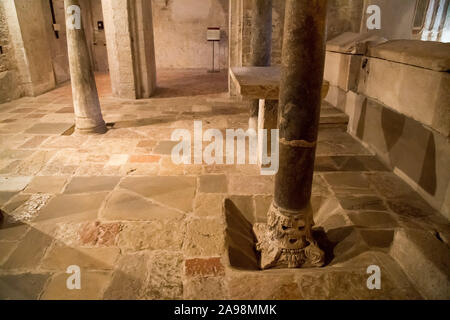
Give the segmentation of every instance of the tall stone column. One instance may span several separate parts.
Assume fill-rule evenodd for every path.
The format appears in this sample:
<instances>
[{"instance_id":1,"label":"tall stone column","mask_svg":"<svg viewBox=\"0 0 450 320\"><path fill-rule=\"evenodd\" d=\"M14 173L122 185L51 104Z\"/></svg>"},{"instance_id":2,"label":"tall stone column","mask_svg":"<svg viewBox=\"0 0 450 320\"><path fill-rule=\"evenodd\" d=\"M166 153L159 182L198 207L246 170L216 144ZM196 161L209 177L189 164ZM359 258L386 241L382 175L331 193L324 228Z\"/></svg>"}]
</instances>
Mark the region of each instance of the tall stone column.
<instances>
[{"instance_id":1,"label":"tall stone column","mask_svg":"<svg viewBox=\"0 0 450 320\"><path fill-rule=\"evenodd\" d=\"M251 27L251 42L250 65L253 66L263 67L272 65L271 64L272 34L272 0L252 0ZM250 107L250 111L249 128L257 130L258 126L259 100L253 100Z\"/></svg>"},{"instance_id":2,"label":"tall stone column","mask_svg":"<svg viewBox=\"0 0 450 320\"><path fill-rule=\"evenodd\" d=\"M152 95L156 88L156 72L154 38L152 16L152 1L144 0L102 0L102 7L105 26L105 33L107 45L112 92L114 96L127 99L135 99L148 98Z\"/></svg>"},{"instance_id":3,"label":"tall stone column","mask_svg":"<svg viewBox=\"0 0 450 320\"><path fill-rule=\"evenodd\" d=\"M79 0L64 0L67 25L67 31L68 52L73 100L75 114L76 128L76 132L83 134L97 133L101 134L106 132L106 126L102 116L96 84L93 69L89 55L85 34L81 20L81 14Z\"/></svg>"},{"instance_id":4,"label":"tall stone column","mask_svg":"<svg viewBox=\"0 0 450 320\"><path fill-rule=\"evenodd\" d=\"M286 0L285 25L282 58L282 77L280 86L279 117L280 141L279 170L275 178L275 191L274 200L268 213L268 223L255 225L254 230L259 242L256 247L261 253L261 268L280 267L305 267L322 266L324 262L324 254L318 246L312 235L313 215L310 203L316 146L318 133L325 54L327 0L312 0L306 1Z\"/></svg>"}]
</instances>

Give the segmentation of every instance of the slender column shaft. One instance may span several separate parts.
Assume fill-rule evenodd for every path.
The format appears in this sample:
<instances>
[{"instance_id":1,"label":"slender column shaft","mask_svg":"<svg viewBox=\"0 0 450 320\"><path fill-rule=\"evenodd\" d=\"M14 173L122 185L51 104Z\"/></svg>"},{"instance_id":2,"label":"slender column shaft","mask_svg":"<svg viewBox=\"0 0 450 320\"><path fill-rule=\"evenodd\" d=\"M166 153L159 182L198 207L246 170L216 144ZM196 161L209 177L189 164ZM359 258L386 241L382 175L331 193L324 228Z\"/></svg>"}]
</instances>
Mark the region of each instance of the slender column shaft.
<instances>
[{"instance_id":1,"label":"slender column shaft","mask_svg":"<svg viewBox=\"0 0 450 320\"><path fill-rule=\"evenodd\" d=\"M252 0L251 29L251 44L250 65L262 67L271 65L272 34L272 0ZM259 100L253 100L250 109L250 127L257 130L257 121L259 109Z\"/></svg>"},{"instance_id":2,"label":"slender column shaft","mask_svg":"<svg viewBox=\"0 0 450 320\"><path fill-rule=\"evenodd\" d=\"M269 210L267 224L255 224L253 229L258 240L257 250L261 252L261 268L284 267L294 268L301 267L318 267L324 265L324 254L314 239L312 230L313 214L310 202L316 145L320 115L321 94L323 78L325 54L326 10L327 0L286 0L286 8L282 60L282 78L280 86L279 120L280 138L279 170L276 175L274 200Z\"/></svg>"},{"instance_id":3,"label":"slender column shaft","mask_svg":"<svg viewBox=\"0 0 450 320\"><path fill-rule=\"evenodd\" d=\"M305 208L310 202L316 145L320 116L321 96L324 68L326 32L326 0L317 0L305 1L287 0L286 7L285 26L282 59L282 77L280 87L279 120L280 138L280 167L275 180L275 203L280 207L291 210L300 210Z\"/></svg>"},{"instance_id":4,"label":"slender column shaft","mask_svg":"<svg viewBox=\"0 0 450 320\"><path fill-rule=\"evenodd\" d=\"M78 23L81 18L81 13L76 7L80 8L79 0L64 0L66 14L68 51L74 109L75 113L76 129L77 133L102 133L106 132L106 126L102 116L94 74L88 50L85 33L82 23Z\"/></svg>"}]
</instances>

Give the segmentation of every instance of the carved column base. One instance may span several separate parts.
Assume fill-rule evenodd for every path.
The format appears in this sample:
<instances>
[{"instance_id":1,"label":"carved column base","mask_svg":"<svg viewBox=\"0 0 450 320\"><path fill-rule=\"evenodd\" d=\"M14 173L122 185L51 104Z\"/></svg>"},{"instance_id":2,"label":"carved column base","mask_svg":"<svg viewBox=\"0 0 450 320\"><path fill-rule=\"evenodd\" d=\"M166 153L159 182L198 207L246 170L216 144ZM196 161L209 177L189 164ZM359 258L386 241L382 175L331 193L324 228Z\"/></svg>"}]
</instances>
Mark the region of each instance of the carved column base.
<instances>
[{"instance_id":1,"label":"carved column base","mask_svg":"<svg viewBox=\"0 0 450 320\"><path fill-rule=\"evenodd\" d=\"M310 206L306 209L299 212L286 210L279 207L273 202L268 213L268 220L267 224L261 223L256 223L253 228L258 241L256 248L261 254L261 258L260 265L261 269L278 268L297 268L320 267L324 265L324 253L319 247L312 237L312 227L313 223L312 214L312 210Z\"/></svg>"}]
</instances>

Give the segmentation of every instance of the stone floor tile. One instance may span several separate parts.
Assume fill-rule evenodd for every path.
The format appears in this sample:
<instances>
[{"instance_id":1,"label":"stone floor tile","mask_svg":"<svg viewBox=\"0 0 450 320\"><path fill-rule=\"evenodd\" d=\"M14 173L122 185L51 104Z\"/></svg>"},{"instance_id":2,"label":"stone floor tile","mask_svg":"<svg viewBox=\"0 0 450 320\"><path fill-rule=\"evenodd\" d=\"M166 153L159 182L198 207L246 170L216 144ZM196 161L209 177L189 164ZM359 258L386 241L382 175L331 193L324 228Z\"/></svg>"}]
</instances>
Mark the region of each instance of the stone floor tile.
<instances>
[{"instance_id":1,"label":"stone floor tile","mask_svg":"<svg viewBox=\"0 0 450 320\"><path fill-rule=\"evenodd\" d=\"M81 271L80 281L81 285L81 290L69 290L66 283L70 274L65 273L61 273L53 275L49 283L46 287L40 299L45 300L98 300L102 299L104 291L111 281L111 272L104 272L100 271L94 272L85 272Z\"/></svg>"},{"instance_id":2,"label":"stone floor tile","mask_svg":"<svg viewBox=\"0 0 450 320\"><path fill-rule=\"evenodd\" d=\"M42 259L46 250L51 244L53 240L50 236L32 227L29 232L27 232L22 241L18 245L15 250L11 253L9 257L6 261L0 268L5 269L30 269L34 268L38 265Z\"/></svg>"},{"instance_id":3,"label":"stone floor tile","mask_svg":"<svg viewBox=\"0 0 450 320\"><path fill-rule=\"evenodd\" d=\"M394 228L399 226L395 218L390 214L386 212L352 212L347 215L353 223L357 226L366 227L389 228Z\"/></svg>"},{"instance_id":4,"label":"stone floor tile","mask_svg":"<svg viewBox=\"0 0 450 320\"><path fill-rule=\"evenodd\" d=\"M142 299L144 288L147 280L149 269L148 271L147 262L149 258L148 252L140 252L137 253L121 255L116 264L111 283L110 284L105 291L103 298L109 300L129 300Z\"/></svg>"},{"instance_id":5,"label":"stone floor tile","mask_svg":"<svg viewBox=\"0 0 450 320\"><path fill-rule=\"evenodd\" d=\"M0 241L0 265L4 265L3 264L7 259L9 256L17 246L19 244L15 241Z\"/></svg>"},{"instance_id":6,"label":"stone floor tile","mask_svg":"<svg viewBox=\"0 0 450 320\"><path fill-rule=\"evenodd\" d=\"M112 154L110 158L106 165L109 166L120 166L128 162L129 155L125 154Z\"/></svg>"},{"instance_id":7,"label":"stone floor tile","mask_svg":"<svg viewBox=\"0 0 450 320\"><path fill-rule=\"evenodd\" d=\"M192 300L224 300L228 298L225 282L223 277L198 277L185 280L183 284L183 299Z\"/></svg>"},{"instance_id":8,"label":"stone floor tile","mask_svg":"<svg viewBox=\"0 0 450 320\"><path fill-rule=\"evenodd\" d=\"M172 153L173 148L181 142L179 141L159 141L153 150L153 154L164 155L171 155Z\"/></svg>"},{"instance_id":9,"label":"stone floor tile","mask_svg":"<svg viewBox=\"0 0 450 320\"><path fill-rule=\"evenodd\" d=\"M299 287L293 275L280 274L274 273L262 273L258 274L246 272L236 272L228 279L228 286L230 294L233 299L246 300L298 300L304 298L300 293Z\"/></svg>"},{"instance_id":10,"label":"stone floor tile","mask_svg":"<svg viewBox=\"0 0 450 320\"><path fill-rule=\"evenodd\" d=\"M49 136L34 136L32 137L19 147L21 149L34 149L40 146L45 140L49 138Z\"/></svg>"},{"instance_id":11,"label":"stone floor tile","mask_svg":"<svg viewBox=\"0 0 450 320\"><path fill-rule=\"evenodd\" d=\"M111 220L136 221L141 221L164 220L168 219L181 218L183 214L171 208L164 207L138 195L129 192L121 191L115 191L109 198L105 207L101 215L102 219Z\"/></svg>"},{"instance_id":12,"label":"stone floor tile","mask_svg":"<svg viewBox=\"0 0 450 320\"><path fill-rule=\"evenodd\" d=\"M0 240L13 241L21 240L29 230L30 229L29 225L21 223L11 224L2 223L4 224L0 226Z\"/></svg>"},{"instance_id":13,"label":"stone floor tile","mask_svg":"<svg viewBox=\"0 0 450 320\"><path fill-rule=\"evenodd\" d=\"M47 193L52 194L61 193L62 190L68 178L63 176L35 176L24 191L24 192L29 193Z\"/></svg>"},{"instance_id":14,"label":"stone floor tile","mask_svg":"<svg viewBox=\"0 0 450 320\"><path fill-rule=\"evenodd\" d=\"M74 125L71 123L48 123L42 122L44 123L38 123L33 126L27 130L26 129L26 133L35 134L61 134L63 133L71 127Z\"/></svg>"},{"instance_id":15,"label":"stone floor tile","mask_svg":"<svg viewBox=\"0 0 450 320\"><path fill-rule=\"evenodd\" d=\"M62 245L55 245L47 252L42 262L41 267L44 270L49 270L66 271L67 268L72 265L76 265L80 267L81 271L106 270L110 270L113 269L120 254L119 248L113 247L98 247L92 248L60 246Z\"/></svg>"},{"instance_id":16,"label":"stone floor tile","mask_svg":"<svg viewBox=\"0 0 450 320\"><path fill-rule=\"evenodd\" d=\"M38 299L47 281L51 274L42 274L24 273L22 274L8 275L4 275L0 276L0 300L34 300Z\"/></svg>"},{"instance_id":17,"label":"stone floor tile","mask_svg":"<svg viewBox=\"0 0 450 320\"><path fill-rule=\"evenodd\" d=\"M125 223L118 237L118 246L123 250L131 251L150 250L181 250L186 231L186 227L184 223L178 219L176 220L157 220L149 222Z\"/></svg>"},{"instance_id":18,"label":"stone floor tile","mask_svg":"<svg viewBox=\"0 0 450 320\"><path fill-rule=\"evenodd\" d=\"M404 182L400 179L394 173L388 172L384 173L370 173L366 175L370 182L374 187L383 197L390 198L413 197L418 197L411 187Z\"/></svg>"},{"instance_id":19,"label":"stone floor tile","mask_svg":"<svg viewBox=\"0 0 450 320\"><path fill-rule=\"evenodd\" d=\"M246 176L245 178L238 176L230 175L232 176L228 176L229 186L228 190L230 194L237 195L246 195L269 194L273 194L274 186L274 176Z\"/></svg>"},{"instance_id":20,"label":"stone floor tile","mask_svg":"<svg viewBox=\"0 0 450 320\"><path fill-rule=\"evenodd\" d=\"M149 258L147 262L148 272L149 273L148 282L145 287L144 294L144 299L160 300L177 299L181 299L183 295L183 282L182 278L183 268L183 255L178 252L156 251L149 252Z\"/></svg>"},{"instance_id":21,"label":"stone floor tile","mask_svg":"<svg viewBox=\"0 0 450 320\"><path fill-rule=\"evenodd\" d=\"M191 257L197 257L220 256L224 250L224 226L219 219L194 219L188 222L185 240L184 239L183 248L186 256Z\"/></svg>"},{"instance_id":22,"label":"stone floor tile","mask_svg":"<svg viewBox=\"0 0 450 320\"><path fill-rule=\"evenodd\" d=\"M386 211L387 208L384 202L381 198L374 196L355 196L339 195L337 196L342 207L346 210L358 210L381 211Z\"/></svg>"},{"instance_id":23,"label":"stone floor tile","mask_svg":"<svg viewBox=\"0 0 450 320\"><path fill-rule=\"evenodd\" d=\"M193 203L196 187L196 179L193 177L181 177L159 176L157 177L132 177L126 178L120 183L120 187L130 190L164 205L186 212L192 212L193 208Z\"/></svg>"},{"instance_id":24,"label":"stone floor tile","mask_svg":"<svg viewBox=\"0 0 450 320\"><path fill-rule=\"evenodd\" d=\"M157 163L160 161L161 157L157 156L149 155L131 155L129 159L129 162L132 163Z\"/></svg>"},{"instance_id":25,"label":"stone floor tile","mask_svg":"<svg viewBox=\"0 0 450 320\"><path fill-rule=\"evenodd\" d=\"M17 177L0 177L0 191L3 192L13 192L22 191L29 184L33 177L29 176L19 176Z\"/></svg>"},{"instance_id":26,"label":"stone floor tile","mask_svg":"<svg viewBox=\"0 0 450 320\"><path fill-rule=\"evenodd\" d=\"M227 182L227 177L224 175L203 175L199 177L199 192L202 193L227 193L228 189Z\"/></svg>"},{"instance_id":27,"label":"stone floor tile","mask_svg":"<svg viewBox=\"0 0 450 320\"><path fill-rule=\"evenodd\" d=\"M16 192L0 191L0 207L1 207L17 194L17 190Z\"/></svg>"},{"instance_id":28,"label":"stone floor tile","mask_svg":"<svg viewBox=\"0 0 450 320\"><path fill-rule=\"evenodd\" d=\"M351 172L336 172L332 173L323 174L323 176L329 185L330 184L333 190L337 193L349 193L354 195L357 194L374 194L374 191L370 189L370 185L368 181L365 176L359 173Z\"/></svg>"},{"instance_id":29,"label":"stone floor tile","mask_svg":"<svg viewBox=\"0 0 450 320\"><path fill-rule=\"evenodd\" d=\"M113 190L118 183L119 183L120 179L119 177L112 177L98 176L96 177L73 177L64 190L64 194L94 193L96 192L109 191Z\"/></svg>"},{"instance_id":30,"label":"stone floor tile","mask_svg":"<svg viewBox=\"0 0 450 320\"><path fill-rule=\"evenodd\" d=\"M225 274L225 269L219 257L214 258L200 259L187 259L185 262L185 272L186 276L190 277L195 276L217 276Z\"/></svg>"},{"instance_id":31,"label":"stone floor tile","mask_svg":"<svg viewBox=\"0 0 450 320\"><path fill-rule=\"evenodd\" d=\"M223 207L224 195L220 194L199 193L196 196L194 204L194 214L199 217L206 217L208 216L217 217L222 215Z\"/></svg>"},{"instance_id":32,"label":"stone floor tile","mask_svg":"<svg viewBox=\"0 0 450 320\"><path fill-rule=\"evenodd\" d=\"M53 198L50 201L44 208L42 208L35 220L35 222L53 223L62 222L77 222L89 220L96 220L97 218L98 212L107 194L103 192L104 193L98 193L78 195L67 194L57 195Z\"/></svg>"}]
</instances>

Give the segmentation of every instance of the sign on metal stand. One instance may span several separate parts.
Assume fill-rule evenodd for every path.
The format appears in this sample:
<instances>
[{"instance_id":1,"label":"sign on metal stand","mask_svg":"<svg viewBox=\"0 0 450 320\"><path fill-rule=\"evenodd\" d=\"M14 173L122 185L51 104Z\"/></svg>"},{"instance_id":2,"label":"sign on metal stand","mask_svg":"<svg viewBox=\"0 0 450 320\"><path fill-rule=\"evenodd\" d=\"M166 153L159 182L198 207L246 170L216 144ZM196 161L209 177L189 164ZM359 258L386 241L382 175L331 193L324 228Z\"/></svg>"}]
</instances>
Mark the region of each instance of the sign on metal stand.
<instances>
[{"instance_id":1,"label":"sign on metal stand","mask_svg":"<svg viewBox=\"0 0 450 320\"><path fill-rule=\"evenodd\" d=\"M211 73L220 72L220 65L218 70L215 70L215 42L220 42L221 38L221 31L219 27L208 27L207 32L207 41L212 42L212 48L213 46L212 53L212 70L207 71Z\"/></svg>"}]
</instances>

